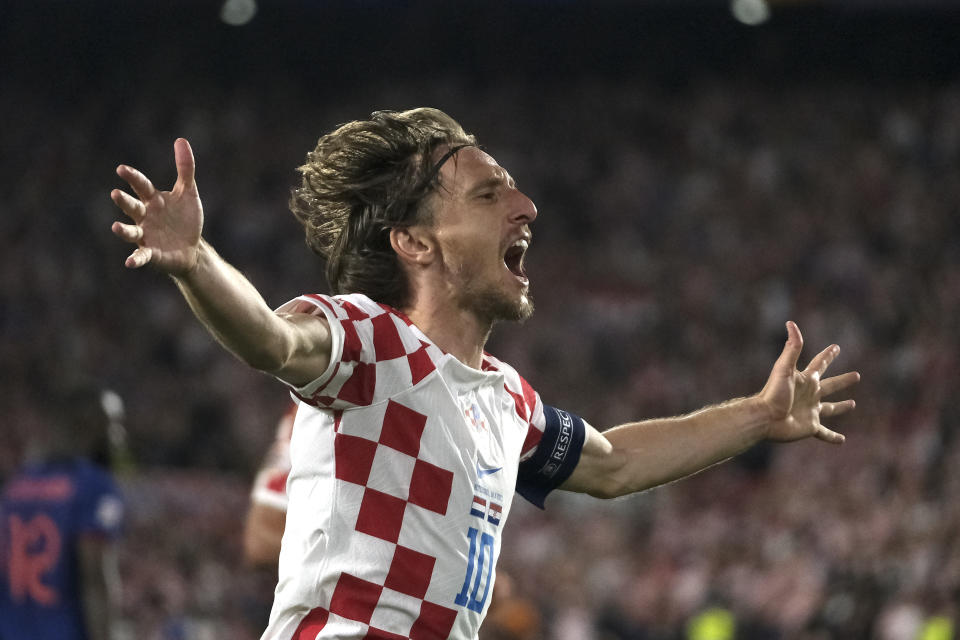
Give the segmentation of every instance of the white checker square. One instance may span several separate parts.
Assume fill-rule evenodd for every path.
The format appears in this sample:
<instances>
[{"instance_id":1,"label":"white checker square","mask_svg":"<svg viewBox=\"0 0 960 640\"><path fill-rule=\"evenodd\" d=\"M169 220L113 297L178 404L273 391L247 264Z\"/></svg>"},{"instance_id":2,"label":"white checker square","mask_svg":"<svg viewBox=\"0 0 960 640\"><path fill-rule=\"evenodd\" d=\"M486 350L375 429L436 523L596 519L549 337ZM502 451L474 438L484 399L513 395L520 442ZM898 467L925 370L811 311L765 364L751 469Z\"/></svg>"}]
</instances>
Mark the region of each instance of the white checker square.
<instances>
[{"instance_id":1,"label":"white checker square","mask_svg":"<svg viewBox=\"0 0 960 640\"><path fill-rule=\"evenodd\" d=\"M397 451L390 447L381 445L377 448L367 485L368 487L404 500L408 499L410 486L416 459L406 454Z\"/></svg>"}]
</instances>

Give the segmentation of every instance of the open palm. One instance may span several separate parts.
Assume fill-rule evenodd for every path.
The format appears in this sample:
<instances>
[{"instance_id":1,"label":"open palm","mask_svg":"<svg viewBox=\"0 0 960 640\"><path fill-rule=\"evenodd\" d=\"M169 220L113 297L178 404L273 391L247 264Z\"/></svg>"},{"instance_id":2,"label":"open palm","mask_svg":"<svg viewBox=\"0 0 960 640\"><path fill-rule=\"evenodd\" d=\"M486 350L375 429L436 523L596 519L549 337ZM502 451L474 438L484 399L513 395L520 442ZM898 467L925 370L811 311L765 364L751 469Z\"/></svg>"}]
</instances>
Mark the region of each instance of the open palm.
<instances>
[{"instance_id":1,"label":"open palm","mask_svg":"<svg viewBox=\"0 0 960 640\"><path fill-rule=\"evenodd\" d=\"M112 200L135 224L114 222L110 230L121 239L138 245L124 263L129 268L137 268L150 264L171 275L184 275L197 264L203 221L203 210L194 176L195 164L192 150L187 140L181 138L176 140L174 147L178 178L171 191L158 191L146 176L134 168L124 165L117 167L117 174L130 185L137 197L116 188L111 193Z\"/></svg>"},{"instance_id":2,"label":"open palm","mask_svg":"<svg viewBox=\"0 0 960 640\"><path fill-rule=\"evenodd\" d=\"M759 396L769 411L770 421L767 436L770 440L788 442L812 436L830 443L843 443L844 436L822 425L821 418L841 415L853 409L856 403L851 399L835 402L822 402L822 398L847 388L859 381L859 372L850 372L828 378L823 378L824 373L839 353L838 345L831 345L814 357L803 371L797 369L797 364L803 345L802 335L794 322L787 322L788 340Z\"/></svg>"}]
</instances>

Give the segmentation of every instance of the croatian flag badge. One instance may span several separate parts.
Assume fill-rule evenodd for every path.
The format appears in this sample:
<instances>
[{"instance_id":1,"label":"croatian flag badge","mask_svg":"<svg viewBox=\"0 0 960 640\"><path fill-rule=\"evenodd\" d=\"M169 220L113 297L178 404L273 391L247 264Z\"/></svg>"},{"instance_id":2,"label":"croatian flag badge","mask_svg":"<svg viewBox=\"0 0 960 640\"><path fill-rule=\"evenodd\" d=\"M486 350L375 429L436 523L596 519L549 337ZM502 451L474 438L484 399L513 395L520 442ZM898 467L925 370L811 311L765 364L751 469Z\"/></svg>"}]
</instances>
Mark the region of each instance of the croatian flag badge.
<instances>
[{"instance_id":1,"label":"croatian flag badge","mask_svg":"<svg viewBox=\"0 0 960 640\"><path fill-rule=\"evenodd\" d=\"M497 526L499 525L501 519L502 509L501 505L496 504L491 502L489 508L487 515L487 520L491 523Z\"/></svg>"},{"instance_id":2,"label":"croatian flag badge","mask_svg":"<svg viewBox=\"0 0 960 640\"><path fill-rule=\"evenodd\" d=\"M471 507L470 514L481 519L485 517L486 513L486 501L482 498L475 495Z\"/></svg>"}]
</instances>

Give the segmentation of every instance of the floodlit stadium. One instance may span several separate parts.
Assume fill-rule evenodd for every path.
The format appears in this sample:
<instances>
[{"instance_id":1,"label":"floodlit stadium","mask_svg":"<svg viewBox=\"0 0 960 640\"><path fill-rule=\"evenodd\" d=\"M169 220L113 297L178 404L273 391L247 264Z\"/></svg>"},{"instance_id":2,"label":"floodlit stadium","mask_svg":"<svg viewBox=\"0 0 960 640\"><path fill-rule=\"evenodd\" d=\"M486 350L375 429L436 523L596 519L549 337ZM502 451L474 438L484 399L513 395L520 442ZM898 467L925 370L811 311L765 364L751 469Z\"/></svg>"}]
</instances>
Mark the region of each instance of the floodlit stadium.
<instances>
[{"instance_id":1,"label":"floodlit stadium","mask_svg":"<svg viewBox=\"0 0 960 640\"><path fill-rule=\"evenodd\" d=\"M325 132L375 111L435 107L455 117L537 205L531 240L519 259L537 312L522 324L498 322L484 349L519 372L544 399L602 429L637 419L675 416L760 391L786 340L783 323L793 319L804 333L800 368L828 344L842 345L831 372L860 371L855 411L822 422L847 437L844 444L765 442L687 479L608 501L557 490L544 509L477 488L469 507L488 528L504 523L491 605L479 588L485 536L474 529L467 576L457 575L450 603L485 611L479 640L952 640L960 634L960 337L960 3L934 0L500 0L441 2L373 0L11 1L0 4L0 355L6 371L1 403L0 485L12 480L51 416L50 398L82 378L110 390L108 448L126 512L117 541L111 640L254 640L268 627L278 567L245 561L245 520L257 491L282 493L289 474L262 472L292 395L278 380L248 368L217 345L163 272L123 268L130 249L109 232L123 214L110 202L111 190L128 188L115 171L120 162L140 169L162 190L175 184L174 139L191 141L204 216L203 237L255 286L272 309L304 293L330 293L323 262L304 244L304 231L288 207L305 156ZM41 551L53 538L19 520L0 531L0 583L13 603L48 593ZM488 428L477 403L463 408L475 428ZM511 398L537 412L518 384ZM285 427L296 476L297 439ZM476 461L480 478L499 469Z\"/></svg>"}]
</instances>

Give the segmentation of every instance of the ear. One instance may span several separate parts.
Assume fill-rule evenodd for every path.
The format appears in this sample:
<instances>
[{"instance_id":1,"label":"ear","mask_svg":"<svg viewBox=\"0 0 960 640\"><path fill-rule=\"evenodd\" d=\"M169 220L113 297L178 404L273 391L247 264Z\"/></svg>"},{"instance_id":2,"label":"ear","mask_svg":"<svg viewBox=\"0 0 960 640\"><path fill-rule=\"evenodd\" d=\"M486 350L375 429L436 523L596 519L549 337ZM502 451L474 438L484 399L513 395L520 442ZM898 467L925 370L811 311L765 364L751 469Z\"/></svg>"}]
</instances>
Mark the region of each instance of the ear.
<instances>
[{"instance_id":1,"label":"ear","mask_svg":"<svg viewBox=\"0 0 960 640\"><path fill-rule=\"evenodd\" d=\"M411 227L399 228L395 227L390 230L390 243L402 263L426 266L433 262L437 255L435 242L433 237L426 228L420 225L415 225Z\"/></svg>"}]
</instances>

